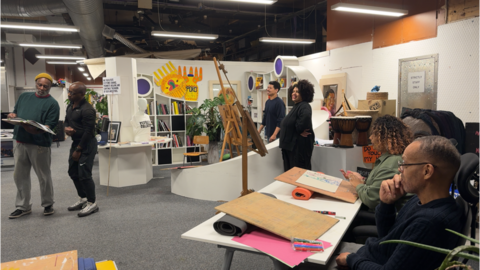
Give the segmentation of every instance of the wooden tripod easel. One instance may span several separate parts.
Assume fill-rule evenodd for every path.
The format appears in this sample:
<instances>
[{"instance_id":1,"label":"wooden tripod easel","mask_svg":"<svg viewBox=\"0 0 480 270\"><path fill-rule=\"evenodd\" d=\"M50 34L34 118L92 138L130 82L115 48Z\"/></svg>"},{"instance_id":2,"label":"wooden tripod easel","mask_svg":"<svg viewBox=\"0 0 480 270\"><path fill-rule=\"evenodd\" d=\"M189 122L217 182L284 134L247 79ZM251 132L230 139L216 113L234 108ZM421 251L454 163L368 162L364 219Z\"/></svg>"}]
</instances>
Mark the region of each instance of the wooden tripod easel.
<instances>
[{"instance_id":1,"label":"wooden tripod easel","mask_svg":"<svg viewBox=\"0 0 480 270\"><path fill-rule=\"evenodd\" d=\"M219 110L222 116L224 123L227 123L225 130L225 136L221 154L221 158L223 157L223 153L227 140L229 143L231 149L234 144L237 148L238 153L238 145L242 145L242 188L241 197L254 191L248 188L248 143L247 136L250 132L253 141L257 147L257 153L264 157L268 152L248 112L243 107L233 90L232 92L235 101L234 104L229 104L220 72L222 70L231 88L233 89L226 75L227 72L222 64L219 66L215 57L213 59L224 99L225 99L226 105L220 105ZM240 124L240 119L238 113L240 113L242 120L242 129L241 132L239 126ZM237 110L234 109L233 105L236 105Z\"/></svg>"}]
</instances>

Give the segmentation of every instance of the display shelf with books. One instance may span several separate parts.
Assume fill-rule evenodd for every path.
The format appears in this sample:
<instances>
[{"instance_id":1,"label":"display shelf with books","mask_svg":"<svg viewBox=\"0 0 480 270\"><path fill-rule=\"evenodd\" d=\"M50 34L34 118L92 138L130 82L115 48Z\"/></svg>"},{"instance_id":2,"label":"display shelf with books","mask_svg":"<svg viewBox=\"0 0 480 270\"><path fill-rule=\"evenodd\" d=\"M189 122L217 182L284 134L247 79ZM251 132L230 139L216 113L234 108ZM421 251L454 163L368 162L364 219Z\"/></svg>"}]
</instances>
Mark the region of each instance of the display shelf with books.
<instances>
[{"instance_id":1,"label":"display shelf with books","mask_svg":"<svg viewBox=\"0 0 480 270\"><path fill-rule=\"evenodd\" d=\"M194 151L194 147L190 145L191 139L186 134L186 118L191 116L185 111L198 106L198 102L192 101L186 101L181 98L174 98L161 94L162 92L158 86L154 85L151 94L142 96L138 95L138 98L142 97L147 99L147 108L146 112L150 117L152 124L151 136L159 136L172 138L172 141L168 143L155 143L152 152L152 166L183 163L183 153ZM149 78L148 76L139 74L139 77L145 77Z\"/></svg>"}]
</instances>

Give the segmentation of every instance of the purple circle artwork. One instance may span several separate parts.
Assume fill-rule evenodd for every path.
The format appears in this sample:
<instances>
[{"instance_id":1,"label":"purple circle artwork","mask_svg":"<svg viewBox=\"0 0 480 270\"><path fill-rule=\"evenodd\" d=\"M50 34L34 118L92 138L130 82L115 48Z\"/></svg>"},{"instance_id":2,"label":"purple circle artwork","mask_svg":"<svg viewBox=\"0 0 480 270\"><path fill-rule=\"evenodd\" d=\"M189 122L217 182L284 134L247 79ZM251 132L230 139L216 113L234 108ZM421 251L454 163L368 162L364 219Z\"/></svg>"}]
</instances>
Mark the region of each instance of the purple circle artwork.
<instances>
[{"instance_id":1,"label":"purple circle artwork","mask_svg":"<svg viewBox=\"0 0 480 270\"><path fill-rule=\"evenodd\" d=\"M249 76L248 81L248 88L249 90L253 90L254 88L254 80L252 76Z\"/></svg>"},{"instance_id":2,"label":"purple circle artwork","mask_svg":"<svg viewBox=\"0 0 480 270\"><path fill-rule=\"evenodd\" d=\"M137 84L138 94L143 95L147 94L150 90L151 86L150 82L146 79L144 78L140 78L137 80Z\"/></svg>"},{"instance_id":3,"label":"purple circle artwork","mask_svg":"<svg viewBox=\"0 0 480 270\"><path fill-rule=\"evenodd\" d=\"M283 60L282 62L281 58L277 58L275 62L275 71L277 75L281 74L281 73L283 69Z\"/></svg>"}]
</instances>

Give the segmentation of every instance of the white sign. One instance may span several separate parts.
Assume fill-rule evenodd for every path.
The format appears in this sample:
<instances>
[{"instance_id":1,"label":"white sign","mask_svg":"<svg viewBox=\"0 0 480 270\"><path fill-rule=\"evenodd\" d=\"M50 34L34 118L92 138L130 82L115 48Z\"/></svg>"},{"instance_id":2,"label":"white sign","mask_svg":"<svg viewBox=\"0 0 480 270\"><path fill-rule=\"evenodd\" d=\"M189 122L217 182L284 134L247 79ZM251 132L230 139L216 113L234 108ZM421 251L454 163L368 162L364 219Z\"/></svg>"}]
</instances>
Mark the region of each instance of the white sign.
<instances>
[{"instance_id":1,"label":"white sign","mask_svg":"<svg viewBox=\"0 0 480 270\"><path fill-rule=\"evenodd\" d=\"M121 92L120 77L116 76L118 77L104 77L103 80L103 93L107 95L116 94L120 94Z\"/></svg>"},{"instance_id":2,"label":"white sign","mask_svg":"<svg viewBox=\"0 0 480 270\"><path fill-rule=\"evenodd\" d=\"M420 71L422 72L412 72L408 73L408 92L411 93L423 93L425 90L425 71Z\"/></svg>"}]
</instances>

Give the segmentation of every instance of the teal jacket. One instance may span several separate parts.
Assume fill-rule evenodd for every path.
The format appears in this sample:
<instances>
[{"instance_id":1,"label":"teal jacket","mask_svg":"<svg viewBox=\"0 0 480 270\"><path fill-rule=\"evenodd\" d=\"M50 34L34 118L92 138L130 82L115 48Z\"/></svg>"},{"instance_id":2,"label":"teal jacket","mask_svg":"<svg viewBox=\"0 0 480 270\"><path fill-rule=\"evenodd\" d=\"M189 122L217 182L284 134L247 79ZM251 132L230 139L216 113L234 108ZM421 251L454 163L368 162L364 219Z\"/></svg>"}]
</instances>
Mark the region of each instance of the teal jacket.
<instances>
[{"instance_id":1,"label":"teal jacket","mask_svg":"<svg viewBox=\"0 0 480 270\"><path fill-rule=\"evenodd\" d=\"M17 117L27 120L32 120L48 126L53 130L58 123L60 110L58 102L51 96L45 97L37 97L35 92L26 92L21 94L15 105L13 112L17 114ZM35 135L27 132L22 126L16 125L14 129L14 136L13 138L20 142L37 145L39 146L50 147L52 142L52 135L48 133L36 134Z\"/></svg>"},{"instance_id":2,"label":"teal jacket","mask_svg":"<svg viewBox=\"0 0 480 270\"><path fill-rule=\"evenodd\" d=\"M379 193L381 184L384 180L391 179L393 178L395 174L399 174L398 167L398 162L403 160L402 159L401 155L393 155L388 153L384 153L376 160L374 168L370 173L364 184L359 184L356 188L357 193L363 204L369 207L369 210L374 211L375 207L380 203Z\"/></svg>"}]
</instances>

